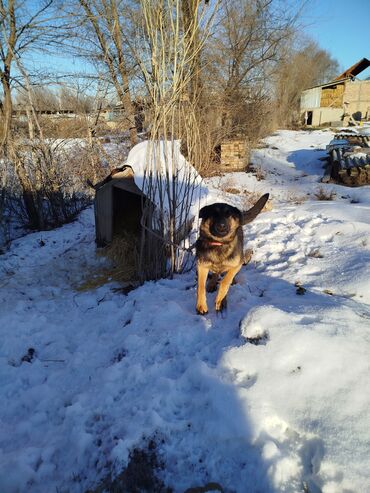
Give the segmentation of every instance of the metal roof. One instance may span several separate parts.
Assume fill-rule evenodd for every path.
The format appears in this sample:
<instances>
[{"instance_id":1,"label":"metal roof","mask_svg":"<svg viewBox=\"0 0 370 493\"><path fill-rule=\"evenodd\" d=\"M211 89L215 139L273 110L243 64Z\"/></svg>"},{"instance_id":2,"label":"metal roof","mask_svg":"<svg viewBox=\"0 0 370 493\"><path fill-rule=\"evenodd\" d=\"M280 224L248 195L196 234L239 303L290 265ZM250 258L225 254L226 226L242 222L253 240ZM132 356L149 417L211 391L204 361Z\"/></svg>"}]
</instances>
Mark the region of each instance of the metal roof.
<instances>
[{"instance_id":1,"label":"metal roof","mask_svg":"<svg viewBox=\"0 0 370 493\"><path fill-rule=\"evenodd\" d=\"M348 80L356 76L370 66L370 62L367 58L363 58L358 62L339 75L334 80L327 83L315 85L306 89L307 90L313 89L319 87L327 87L334 86L338 84L343 83Z\"/></svg>"},{"instance_id":2,"label":"metal roof","mask_svg":"<svg viewBox=\"0 0 370 493\"><path fill-rule=\"evenodd\" d=\"M352 77L356 76L366 69L370 66L370 62L367 58L363 58L345 71L334 79L335 81L350 77Z\"/></svg>"},{"instance_id":3,"label":"metal roof","mask_svg":"<svg viewBox=\"0 0 370 493\"><path fill-rule=\"evenodd\" d=\"M319 87L326 87L335 86L344 82L350 79L350 77L347 77L342 79L333 81L323 84L319 84L306 89L303 91L302 92L306 91Z\"/></svg>"}]
</instances>

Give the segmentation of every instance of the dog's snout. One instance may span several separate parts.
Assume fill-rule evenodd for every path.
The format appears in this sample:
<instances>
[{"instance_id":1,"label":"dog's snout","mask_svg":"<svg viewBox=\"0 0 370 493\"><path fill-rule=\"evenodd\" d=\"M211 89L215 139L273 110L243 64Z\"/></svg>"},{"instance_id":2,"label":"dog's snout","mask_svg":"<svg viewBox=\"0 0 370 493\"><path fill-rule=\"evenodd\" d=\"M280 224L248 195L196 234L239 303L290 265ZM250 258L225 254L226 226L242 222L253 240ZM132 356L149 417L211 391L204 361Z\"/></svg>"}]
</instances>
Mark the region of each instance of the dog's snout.
<instances>
[{"instance_id":1,"label":"dog's snout","mask_svg":"<svg viewBox=\"0 0 370 493\"><path fill-rule=\"evenodd\" d=\"M215 222L212 229L213 229L214 234L217 236L225 236L229 231L229 225L227 220L223 220L223 219Z\"/></svg>"}]
</instances>

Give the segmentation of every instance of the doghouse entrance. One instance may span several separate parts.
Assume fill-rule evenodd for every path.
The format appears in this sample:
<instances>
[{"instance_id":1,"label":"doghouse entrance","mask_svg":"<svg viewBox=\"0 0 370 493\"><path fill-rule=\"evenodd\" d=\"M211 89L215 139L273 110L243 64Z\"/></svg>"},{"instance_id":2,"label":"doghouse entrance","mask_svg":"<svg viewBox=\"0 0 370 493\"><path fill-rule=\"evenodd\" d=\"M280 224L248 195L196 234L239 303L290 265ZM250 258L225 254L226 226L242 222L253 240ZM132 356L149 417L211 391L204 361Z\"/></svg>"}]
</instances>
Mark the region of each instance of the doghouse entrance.
<instances>
[{"instance_id":1,"label":"doghouse entrance","mask_svg":"<svg viewBox=\"0 0 370 493\"><path fill-rule=\"evenodd\" d=\"M104 247L102 254L113 260L113 279L125 282L131 282L139 278L138 260L141 254L141 247L142 229L141 223L143 211L145 214L147 223L151 224L154 205L142 192L134 182L131 167L115 173L102 182L96 190L95 203L96 242L98 247ZM149 243L152 247L152 239ZM148 205L149 211L145 210Z\"/></svg>"},{"instance_id":2,"label":"doghouse entrance","mask_svg":"<svg viewBox=\"0 0 370 493\"><path fill-rule=\"evenodd\" d=\"M111 208L112 214L111 218L112 236L111 241L105 249L105 255L113 261L112 278L121 282L130 282L138 280L138 263L141 227L142 205L142 196L133 192L131 192L117 184L111 188L112 198Z\"/></svg>"},{"instance_id":3,"label":"doghouse entrance","mask_svg":"<svg viewBox=\"0 0 370 493\"><path fill-rule=\"evenodd\" d=\"M124 234L130 234L136 236L138 236L141 230L142 202L142 196L114 186L113 189L113 236L121 236Z\"/></svg>"}]
</instances>

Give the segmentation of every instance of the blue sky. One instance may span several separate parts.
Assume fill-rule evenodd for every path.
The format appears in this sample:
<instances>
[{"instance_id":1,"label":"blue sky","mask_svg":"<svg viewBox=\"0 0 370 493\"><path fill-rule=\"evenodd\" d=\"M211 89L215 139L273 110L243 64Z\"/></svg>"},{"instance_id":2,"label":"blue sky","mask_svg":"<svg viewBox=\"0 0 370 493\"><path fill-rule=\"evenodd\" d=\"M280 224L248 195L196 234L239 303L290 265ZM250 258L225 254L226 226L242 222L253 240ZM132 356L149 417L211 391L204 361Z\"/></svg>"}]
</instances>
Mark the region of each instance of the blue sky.
<instances>
[{"instance_id":1,"label":"blue sky","mask_svg":"<svg viewBox=\"0 0 370 493\"><path fill-rule=\"evenodd\" d=\"M366 56L370 61L370 0L308 0L304 8L303 14L304 32L318 42L320 46L330 52L331 55L338 60L341 67L344 70ZM362 78L370 77L370 68L369 68L357 77Z\"/></svg>"},{"instance_id":2,"label":"blue sky","mask_svg":"<svg viewBox=\"0 0 370 493\"><path fill-rule=\"evenodd\" d=\"M326 49L339 63L342 71L349 67L364 57L370 59L370 0L305 0L302 19L302 33L303 37L309 36L319 43L320 47ZM61 72L72 72L77 71L88 72L90 68L87 63L77 59L62 57L47 57L34 54L34 62L36 66L48 67L51 71L55 70ZM370 67L359 76L360 80L370 76ZM292 5L300 5L303 0L283 0Z\"/></svg>"}]
</instances>

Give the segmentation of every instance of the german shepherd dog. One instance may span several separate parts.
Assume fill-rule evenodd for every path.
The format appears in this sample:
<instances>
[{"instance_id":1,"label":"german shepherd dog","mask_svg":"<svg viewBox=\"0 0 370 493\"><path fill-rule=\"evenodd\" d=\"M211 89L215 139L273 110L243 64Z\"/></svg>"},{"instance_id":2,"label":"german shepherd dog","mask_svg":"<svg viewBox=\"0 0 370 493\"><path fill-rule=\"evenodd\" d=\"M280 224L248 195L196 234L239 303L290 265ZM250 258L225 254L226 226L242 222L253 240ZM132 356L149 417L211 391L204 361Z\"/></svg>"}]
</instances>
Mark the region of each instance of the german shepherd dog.
<instances>
[{"instance_id":1,"label":"german shepherd dog","mask_svg":"<svg viewBox=\"0 0 370 493\"><path fill-rule=\"evenodd\" d=\"M254 220L261 211L269 198L269 194L264 194L249 211L242 212L237 208L224 203L217 203L203 207L200 211L199 216L202 220L200 227L200 235L196 243L197 272L198 278L196 310L198 314L205 315L208 311L206 296L206 282L208 293L216 290L220 273L226 273L220 282L215 304L216 311L219 312L225 309L227 305L227 294L235 276L239 271L244 263L243 240L243 231L242 226ZM207 284L208 272L212 273Z\"/></svg>"}]
</instances>

